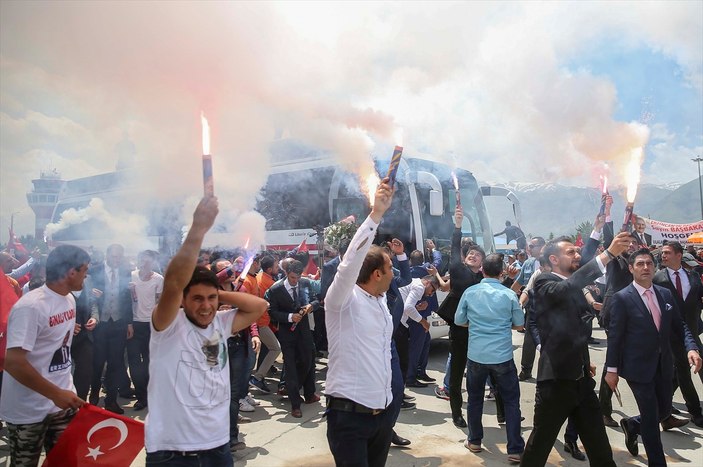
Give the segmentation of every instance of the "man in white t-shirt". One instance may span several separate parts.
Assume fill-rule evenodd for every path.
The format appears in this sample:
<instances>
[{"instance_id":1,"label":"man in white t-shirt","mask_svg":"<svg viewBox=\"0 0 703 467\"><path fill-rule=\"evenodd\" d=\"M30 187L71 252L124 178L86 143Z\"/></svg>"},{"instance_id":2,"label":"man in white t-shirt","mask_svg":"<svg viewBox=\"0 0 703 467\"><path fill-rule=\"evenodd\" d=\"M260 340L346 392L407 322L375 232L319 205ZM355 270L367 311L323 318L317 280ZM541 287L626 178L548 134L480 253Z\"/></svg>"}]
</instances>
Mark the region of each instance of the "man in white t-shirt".
<instances>
[{"instance_id":1,"label":"man in white t-shirt","mask_svg":"<svg viewBox=\"0 0 703 467\"><path fill-rule=\"evenodd\" d=\"M70 347L75 327L75 300L71 292L81 291L91 257L83 250L75 246L63 245L53 250L47 258L46 271L46 284L24 295L12 308L8 324L7 349L0 407L0 417L8 423L11 465L37 466L43 446L48 453L84 401L76 395L71 373Z\"/></svg>"},{"instance_id":2,"label":"man in white t-shirt","mask_svg":"<svg viewBox=\"0 0 703 467\"><path fill-rule=\"evenodd\" d=\"M194 213L193 223L181 248L171 261L165 273L163 293L151 317L150 358L148 392L149 413L145 429L146 465L233 466L233 461L229 446L229 424L230 392L229 365L226 342L228 337L253 323L267 309L267 303L261 298L245 293L219 291L216 274L205 267L195 267L204 236L213 224L218 211L217 198L207 197L202 199ZM232 305L233 309L218 312L218 302Z\"/></svg>"},{"instance_id":3,"label":"man in white t-shirt","mask_svg":"<svg viewBox=\"0 0 703 467\"><path fill-rule=\"evenodd\" d=\"M137 400L134 406L134 410L139 411L147 407L147 389L149 377L149 348L151 315L160 298L163 288L164 277L153 270L158 258L158 253L151 250L146 250L139 253L138 258L138 269L132 272L131 281L129 285L132 295L133 317L133 337L127 341L127 352L130 375L134 385Z\"/></svg>"}]
</instances>

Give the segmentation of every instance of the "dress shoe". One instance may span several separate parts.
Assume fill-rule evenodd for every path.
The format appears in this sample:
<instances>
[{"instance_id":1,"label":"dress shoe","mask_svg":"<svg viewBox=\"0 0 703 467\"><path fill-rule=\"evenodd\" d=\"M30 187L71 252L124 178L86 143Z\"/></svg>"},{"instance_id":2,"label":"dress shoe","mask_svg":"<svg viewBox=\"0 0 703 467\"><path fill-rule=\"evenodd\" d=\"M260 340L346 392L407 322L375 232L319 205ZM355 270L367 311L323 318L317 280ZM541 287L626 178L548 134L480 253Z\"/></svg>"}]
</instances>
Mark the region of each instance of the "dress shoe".
<instances>
[{"instance_id":1,"label":"dress shoe","mask_svg":"<svg viewBox=\"0 0 703 467\"><path fill-rule=\"evenodd\" d=\"M284 387L280 387L277 392L277 395L282 396L287 396L288 394L287 389Z\"/></svg>"},{"instance_id":2,"label":"dress shoe","mask_svg":"<svg viewBox=\"0 0 703 467\"><path fill-rule=\"evenodd\" d=\"M408 402L412 402L416 400L416 397L411 395L405 394L404 392L403 396L403 400Z\"/></svg>"},{"instance_id":3,"label":"dress shoe","mask_svg":"<svg viewBox=\"0 0 703 467\"><path fill-rule=\"evenodd\" d=\"M300 408L295 408L291 410L291 416L295 418L302 418L302 412Z\"/></svg>"},{"instance_id":4,"label":"dress shoe","mask_svg":"<svg viewBox=\"0 0 703 467\"><path fill-rule=\"evenodd\" d=\"M692 415L691 418L692 423L698 427L703 427L703 415L699 414L697 415Z\"/></svg>"},{"instance_id":5,"label":"dress shoe","mask_svg":"<svg viewBox=\"0 0 703 467\"><path fill-rule=\"evenodd\" d=\"M618 423L609 415L603 415L603 421L605 426L612 427L618 427Z\"/></svg>"},{"instance_id":6,"label":"dress shoe","mask_svg":"<svg viewBox=\"0 0 703 467\"><path fill-rule=\"evenodd\" d=\"M680 410L675 407L672 407L671 412L671 414L676 415L680 415L683 413Z\"/></svg>"},{"instance_id":7,"label":"dress shoe","mask_svg":"<svg viewBox=\"0 0 703 467\"><path fill-rule=\"evenodd\" d=\"M91 393L88 400L89 403L97 406L99 403L99 394L95 394Z\"/></svg>"},{"instance_id":8,"label":"dress shoe","mask_svg":"<svg viewBox=\"0 0 703 467\"><path fill-rule=\"evenodd\" d=\"M121 407L115 402L105 402L105 408L106 410L120 415L124 414L124 409Z\"/></svg>"},{"instance_id":9,"label":"dress shoe","mask_svg":"<svg viewBox=\"0 0 703 467\"><path fill-rule=\"evenodd\" d=\"M519 374L518 377L519 381L526 381L532 378L531 373L523 369Z\"/></svg>"},{"instance_id":10,"label":"dress shoe","mask_svg":"<svg viewBox=\"0 0 703 467\"><path fill-rule=\"evenodd\" d=\"M466 421L462 415L457 415L459 416L453 417L453 421L454 425L458 428L465 428L468 426Z\"/></svg>"},{"instance_id":11,"label":"dress shoe","mask_svg":"<svg viewBox=\"0 0 703 467\"><path fill-rule=\"evenodd\" d=\"M572 442L564 441L564 448L566 452L571 454L573 458L583 462L586 458L585 454L580 450L576 442Z\"/></svg>"},{"instance_id":12,"label":"dress shoe","mask_svg":"<svg viewBox=\"0 0 703 467\"><path fill-rule=\"evenodd\" d=\"M401 403L400 408L402 410L410 410L415 408L416 407L416 403L403 400Z\"/></svg>"},{"instance_id":13,"label":"dress shoe","mask_svg":"<svg viewBox=\"0 0 703 467\"><path fill-rule=\"evenodd\" d=\"M429 385L428 384L415 380L416 381L408 382L404 385L407 387L416 388L425 388Z\"/></svg>"},{"instance_id":14,"label":"dress shoe","mask_svg":"<svg viewBox=\"0 0 703 467\"><path fill-rule=\"evenodd\" d=\"M411 441L407 439L400 437L394 430L391 442L391 443L397 446L407 446L411 444Z\"/></svg>"},{"instance_id":15,"label":"dress shoe","mask_svg":"<svg viewBox=\"0 0 703 467\"><path fill-rule=\"evenodd\" d=\"M312 404L320 401L320 396L316 394L313 394L310 396L305 397L304 402L307 404Z\"/></svg>"},{"instance_id":16,"label":"dress shoe","mask_svg":"<svg viewBox=\"0 0 703 467\"><path fill-rule=\"evenodd\" d=\"M136 411L140 411L146 408L147 406L147 402L139 401L137 401L134 405L133 409Z\"/></svg>"},{"instance_id":17,"label":"dress shoe","mask_svg":"<svg viewBox=\"0 0 703 467\"><path fill-rule=\"evenodd\" d=\"M638 456L638 446L637 435L633 433L629 423L629 419L624 418L620 420L620 425L625 435L625 443L626 447L632 456Z\"/></svg>"},{"instance_id":18,"label":"dress shoe","mask_svg":"<svg viewBox=\"0 0 703 467\"><path fill-rule=\"evenodd\" d=\"M677 418L673 416L670 416L661 422L661 426L664 431L667 431L674 428L678 428L684 426L690 421L686 419Z\"/></svg>"},{"instance_id":19,"label":"dress shoe","mask_svg":"<svg viewBox=\"0 0 703 467\"><path fill-rule=\"evenodd\" d=\"M433 383L431 382L436 382L436 379L431 377L426 373L421 373L417 375L417 379L420 380L424 382Z\"/></svg>"}]
</instances>

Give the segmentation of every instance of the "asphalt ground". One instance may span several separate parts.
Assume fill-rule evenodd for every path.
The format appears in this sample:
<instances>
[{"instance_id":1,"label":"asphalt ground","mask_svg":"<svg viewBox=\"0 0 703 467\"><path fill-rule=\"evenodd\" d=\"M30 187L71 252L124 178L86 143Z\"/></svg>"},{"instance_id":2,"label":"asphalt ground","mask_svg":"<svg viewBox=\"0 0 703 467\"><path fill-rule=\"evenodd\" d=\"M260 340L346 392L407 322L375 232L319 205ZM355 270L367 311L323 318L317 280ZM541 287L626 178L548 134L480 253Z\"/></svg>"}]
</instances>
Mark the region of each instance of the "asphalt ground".
<instances>
[{"instance_id":1,"label":"asphalt ground","mask_svg":"<svg viewBox=\"0 0 703 467\"><path fill-rule=\"evenodd\" d=\"M449 403L434 396L434 384L426 388L405 390L417 398L415 409L401 412L396 428L397 434L411 440L412 444L405 448L391 447L387 466L508 466L505 431L497 422L495 402L485 401L483 420L484 428L483 453L471 454L463 445L467 432L454 426L450 414ZM280 466L330 466L334 464L326 439L326 422L322 419L324 396L320 402L302 407L303 418L295 419L289 415L290 406L286 398L275 395L263 395L253 390L252 395L261 402L254 412L243 414L251 418L253 422L240 425L247 448L235 453L235 465L271 467ZM703 467L703 430L690 423L682 428L662 433L662 441L669 466ZM633 458L625 448L624 436L619 427L606 429L617 465L645 466L646 460L643 444L639 445L640 456ZM520 383L523 437L527 440L531 431L534 412L535 383L534 379ZM433 341L430 352L428 374L441 382L450 342L446 338ZM588 462L574 460L570 454L563 452L563 427L549 456L548 465L561 466L586 466ZM623 408L613 399L615 420L637 414L636 403L626 382L620 381ZM605 335L602 329L594 329L594 336L601 344L591 346L591 357L600 375L605 357ZM318 393L323 394L327 360L323 358L317 362ZM6 442L6 429L0 431L0 465L9 465ZM126 415L142 421L147 411L136 412L130 408L135 402L119 399L126 409ZM516 363L520 361L523 334L512 332ZM685 412L682 396L677 392L674 397L674 406ZM146 462L143 450L131 465L140 467ZM693 377L699 396L703 395L703 385L697 374ZM269 387L275 387L275 379L269 379Z\"/></svg>"}]
</instances>

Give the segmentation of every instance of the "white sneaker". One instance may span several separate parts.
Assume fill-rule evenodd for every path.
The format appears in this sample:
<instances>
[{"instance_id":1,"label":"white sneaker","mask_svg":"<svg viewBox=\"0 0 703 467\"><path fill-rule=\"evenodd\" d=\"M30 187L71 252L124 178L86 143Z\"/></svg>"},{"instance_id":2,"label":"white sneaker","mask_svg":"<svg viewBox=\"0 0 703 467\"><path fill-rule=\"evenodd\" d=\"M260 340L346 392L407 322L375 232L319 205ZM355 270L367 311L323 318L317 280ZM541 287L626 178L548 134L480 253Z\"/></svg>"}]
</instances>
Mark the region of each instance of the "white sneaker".
<instances>
[{"instance_id":1,"label":"white sneaker","mask_svg":"<svg viewBox=\"0 0 703 467\"><path fill-rule=\"evenodd\" d=\"M255 407L260 405L260 402L255 399L250 395L252 394L247 394L247 395L244 399L246 402Z\"/></svg>"},{"instance_id":2,"label":"white sneaker","mask_svg":"<svg viewBox=\"0 0 703 467\"><path fill-rule=\"evenodd\" d=\"M242 412L253 412L255 411L255 407L248 403L245 399L241 399L239 402L239 410Z\"/></svg>"}]
</instances>

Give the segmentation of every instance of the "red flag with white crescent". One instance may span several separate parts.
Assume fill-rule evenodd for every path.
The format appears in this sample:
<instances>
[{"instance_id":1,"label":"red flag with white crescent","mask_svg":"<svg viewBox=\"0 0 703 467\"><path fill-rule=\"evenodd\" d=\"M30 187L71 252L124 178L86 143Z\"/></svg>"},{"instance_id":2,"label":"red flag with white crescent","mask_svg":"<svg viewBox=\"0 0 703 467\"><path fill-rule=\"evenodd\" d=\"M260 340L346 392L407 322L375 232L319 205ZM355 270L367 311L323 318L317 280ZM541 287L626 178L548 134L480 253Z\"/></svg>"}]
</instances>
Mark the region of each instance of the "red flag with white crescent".
<instances>
[{"instance_id":1,"label":"red flag with white crescent","mask_svg":"<svg viewBox=\"0 0 703 467\"><path fill-rule=\"evenodd\" d=\"M582 236L580 232L578 232L574 245L578 247L582 247L584 246L584 242L582 238Z\"/></svg>"},{"instance_id":2,"label":"red flag with white crescent","mask_svg":"<svg viewBox=\"0 0 703 467\"><path fill-rule=\"evenodd\" d=\"M297 250L298 253L309 252L309 250L307 244L307 238L304 238L300 244L298 245Z\"/></svg>"},{"instance_id":3,"label":"red flag with white crescent","mask_svg":"<svg viewBox=\"0 0 703 467\"><path fill-rule=\"evenodd\" d=\"M129 466L144 446L144 423L122 416L120 416L90 404L85 404L77 413L43 463L43 467L112 466Z\"/></svg>"}]
</instances>

